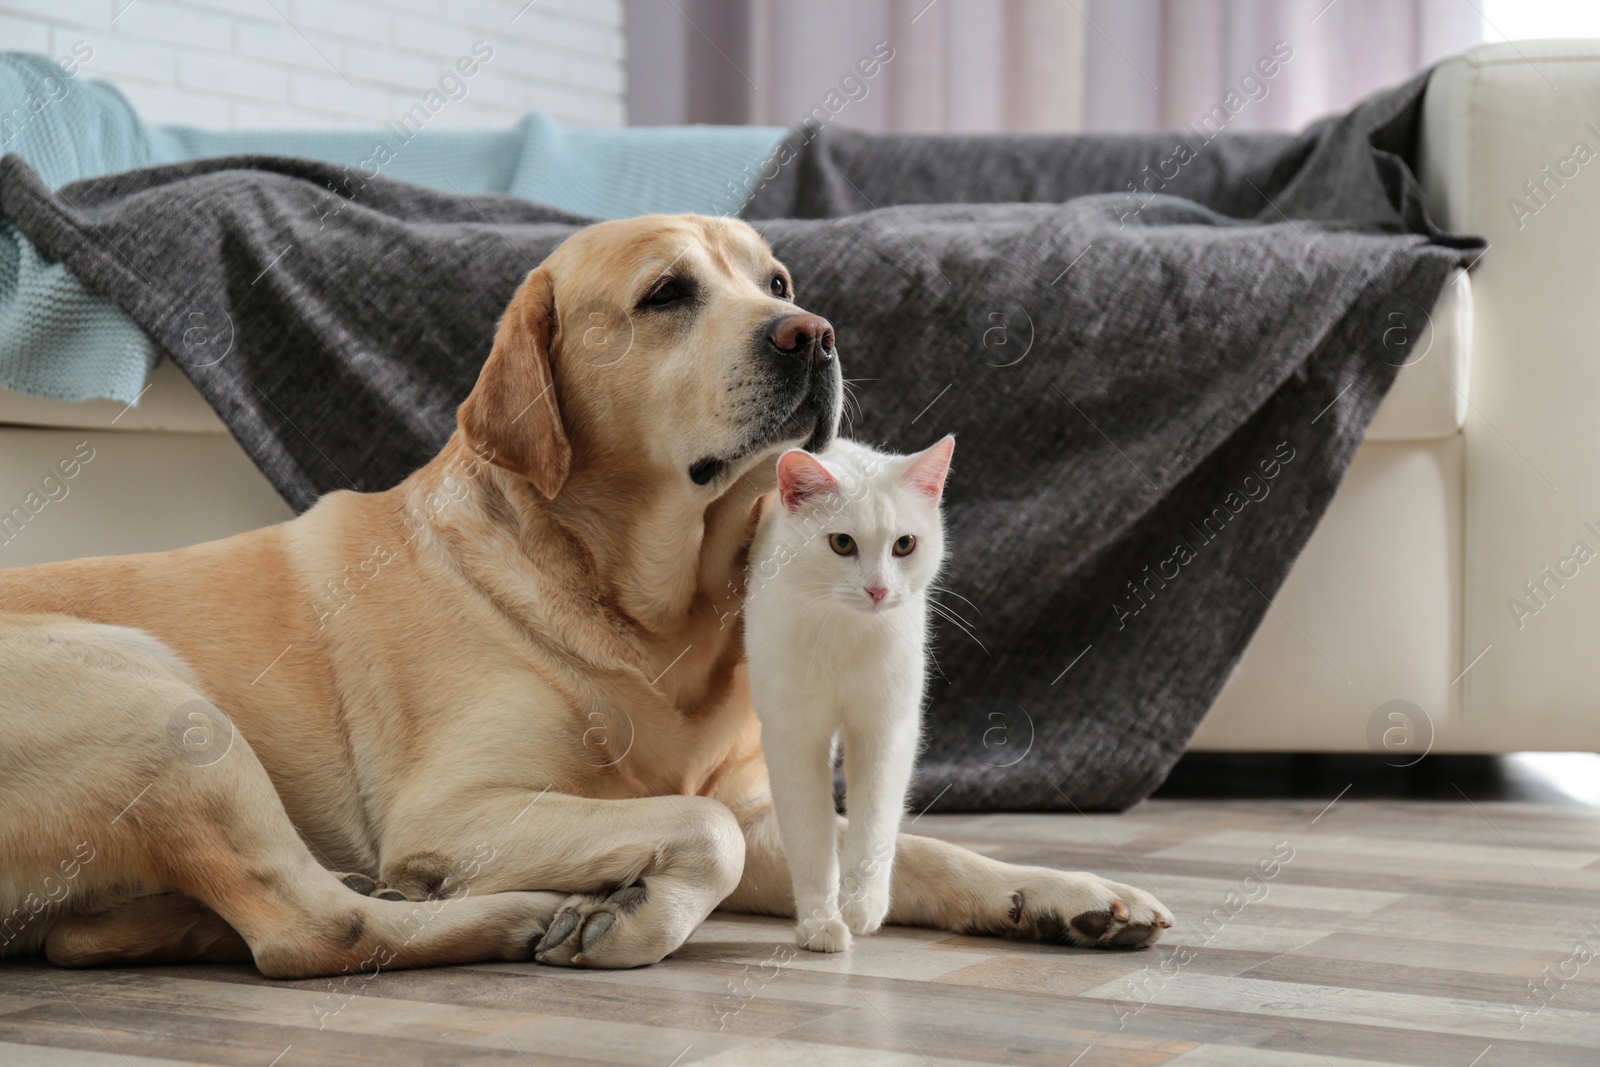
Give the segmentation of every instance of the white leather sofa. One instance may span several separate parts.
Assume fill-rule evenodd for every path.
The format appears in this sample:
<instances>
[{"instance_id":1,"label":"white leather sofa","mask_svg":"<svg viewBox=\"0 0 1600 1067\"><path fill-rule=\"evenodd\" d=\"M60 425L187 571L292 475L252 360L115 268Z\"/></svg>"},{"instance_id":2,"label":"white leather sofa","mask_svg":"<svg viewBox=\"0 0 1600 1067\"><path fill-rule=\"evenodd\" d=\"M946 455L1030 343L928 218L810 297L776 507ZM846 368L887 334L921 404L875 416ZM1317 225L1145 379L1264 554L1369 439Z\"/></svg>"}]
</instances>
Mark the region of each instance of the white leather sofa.
<instances>
[{"instance_id":1,"label":"white leather sofa","mask_svg":"<svg viewBox=\"0 0 1600 1067\"><path fill-rule=\"evenodd\" d=\"M1466 282L1453 283L1433 315L1433 350L1402 373L1331 506L1237 670L1195 737L1192 748L1221 750L1342 751L1399 747L1413 753L1429 732L1435 752L1600 751L1600 380L1600 291L1600 41L1525 41L1480 47L1437 68L1426 93L1419 170L1432 215L1446 229L1486 236L1492 248ZM1383 746L1386 731L1407 745Z\"/></svg>"},{"instance_id":2,"label":"white leather sofa","mask_svg":"<svg viewBox=\"0 0 1600 1067\"><path fill-rule=\"evenodd\" d=\"M1427 353L1400 373L1343 485L1191 747L1212 750L1361 751L1372 747L1372 725L1410 730L1403 752L1426 742L1435 751L1600 750L1600 580L1600 362L1587 356L1600 330L1600 293L1592 293L1600 254L1600 42L1523 42L1480 48L1439 68L1428 87L1420 171L1434 216L1445 228L1487 236L1493 249L1472 275L1453 278L1429 324L1394 323L1430 334L1411 349ZM86 442L94 455L21 529L0 529L0 567L89 555L149 551L212 539L286 518L290 513L176 368L163 365L136 409L113 403L57 404L0 392L0 513L10 511ZM1591 164L1570 163L1579 140L1598 156ZM1573 560L1579 540L1596 554L1592 564ZM1390 718L1391 701L1410 702L1402 720ZM1509 599L1520 598L1530 610L1513 614ZM1525 582L1545 583L1536 603ZM1537 200L1523 184L1544 183ZM1513 197L1532 210L1513 212Z\"/></svg>"}]
</instances>

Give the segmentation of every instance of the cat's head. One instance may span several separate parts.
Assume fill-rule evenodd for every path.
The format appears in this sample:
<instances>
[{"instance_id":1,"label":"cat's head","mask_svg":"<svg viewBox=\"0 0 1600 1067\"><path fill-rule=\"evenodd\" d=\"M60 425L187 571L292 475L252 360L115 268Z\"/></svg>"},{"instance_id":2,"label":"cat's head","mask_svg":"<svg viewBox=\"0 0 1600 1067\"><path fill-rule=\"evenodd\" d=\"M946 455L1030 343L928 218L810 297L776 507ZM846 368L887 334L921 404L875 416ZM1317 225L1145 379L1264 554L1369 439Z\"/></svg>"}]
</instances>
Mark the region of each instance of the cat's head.
<instances>
[{"instance_id":1,"label":"cat's head","mask_svg":"<svg viewBox=\"0 0 1600 1067\"><path fill-rule=\"evenodd\" d=\"M796 448L785 452L777 462L778 494L785 525L795 536L787 537L793 578L808 598L823 598L868 612L887 611L925 592L938 575L944 551L940 503L955 441L948 435L928 449L910 456L887 455L844 440L821 457Z\"/></svg>"}]
</instances>

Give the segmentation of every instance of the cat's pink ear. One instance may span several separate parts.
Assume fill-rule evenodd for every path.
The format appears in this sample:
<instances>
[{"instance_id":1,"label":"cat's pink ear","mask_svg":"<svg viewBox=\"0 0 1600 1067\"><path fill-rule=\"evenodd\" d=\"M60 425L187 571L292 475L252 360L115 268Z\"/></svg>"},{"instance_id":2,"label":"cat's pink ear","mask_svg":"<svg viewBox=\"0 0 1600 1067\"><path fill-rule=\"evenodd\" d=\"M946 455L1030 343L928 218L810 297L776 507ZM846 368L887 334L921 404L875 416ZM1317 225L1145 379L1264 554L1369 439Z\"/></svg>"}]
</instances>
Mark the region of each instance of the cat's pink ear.
<instances>
[{"instance_id":1,"label":"cat's pink ear","mask_svg":"<svg viewBox=\"0 0 1600 1067\"><path fill-rule=\"evenodd\" d=\"M777 464L777 472L779 495L786 509L792 512L819 498L837 493L839 489L839 482L813 455L801 449L791 449L780 455Z\"/></svg>"},{"instance_id":2,"label":"cat's pink ear","mask_svg":"<svg viewBox=\"0 0 1600 1067\"><path fill-rule=\"evenodd\" d=\"M927 449L914 455L902 478L905 488L937 501L941 498L954 447L954 435L948 435Z\"/></svg>"}]
</instances>

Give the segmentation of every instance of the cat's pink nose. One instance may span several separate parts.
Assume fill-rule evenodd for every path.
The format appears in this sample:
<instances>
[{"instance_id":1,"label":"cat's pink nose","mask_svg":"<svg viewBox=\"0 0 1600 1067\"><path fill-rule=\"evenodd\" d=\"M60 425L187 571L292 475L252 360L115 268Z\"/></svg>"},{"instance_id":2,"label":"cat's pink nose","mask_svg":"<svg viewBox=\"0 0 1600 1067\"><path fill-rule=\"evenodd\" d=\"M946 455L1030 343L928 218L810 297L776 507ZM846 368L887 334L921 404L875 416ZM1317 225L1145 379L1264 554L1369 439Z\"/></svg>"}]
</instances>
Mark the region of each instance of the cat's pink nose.
<instances>
[{"instance_id":1,"label":"cat's pink nose","mask_svg":"<svg viewBox=\"0 0 1600 1067\"><path fill-rule=\"evenodd\" d=\"M866 592L875 604L882 601L889 591L887 587L883 585L871 585L866 588Z\"/></svg>"}]
</instances>

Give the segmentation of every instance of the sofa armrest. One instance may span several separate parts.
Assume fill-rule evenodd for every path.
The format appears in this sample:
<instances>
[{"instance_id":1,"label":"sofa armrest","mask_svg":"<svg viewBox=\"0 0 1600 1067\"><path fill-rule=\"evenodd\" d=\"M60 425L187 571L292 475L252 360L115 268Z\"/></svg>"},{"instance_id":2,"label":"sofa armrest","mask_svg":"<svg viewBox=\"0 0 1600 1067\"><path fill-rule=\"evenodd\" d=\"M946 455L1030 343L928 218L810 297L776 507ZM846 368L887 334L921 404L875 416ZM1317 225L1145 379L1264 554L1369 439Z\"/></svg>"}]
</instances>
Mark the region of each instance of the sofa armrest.
<instances>
[{"instance_id":1,"label":"sofa armrest","mask_svg":"<svg viewBox=\"0 0 1600 1067\"><path fill-rule=\"evenodd\" d=\"M1595 669L1594 643L1600 624L1600 361L1593 356L1600 325L1600 104L1600 41L1524 41L1483 47L1438 66L1427 89L1418 166L1431 212L1445 229L1485 235L1492 247L1472 275L1472 365L1467 423L1462 725L1491 749L1600 749L1600 670Z\"/></svg>"},{"instance_id":2,"label":"sofa armrest","mask_svg":"<svg viewBox=\"0 0 1600 1067\"><path fill-rule=\"evenodd\" d=\"M137 405L125 405L118 401L102 400L69 403L43 399L0 389L0 425L87 429L132 432L152 431L225 435L227 429L193 385L170 360L163 360L150 375Z\"/></svg>"}]
</instances>

